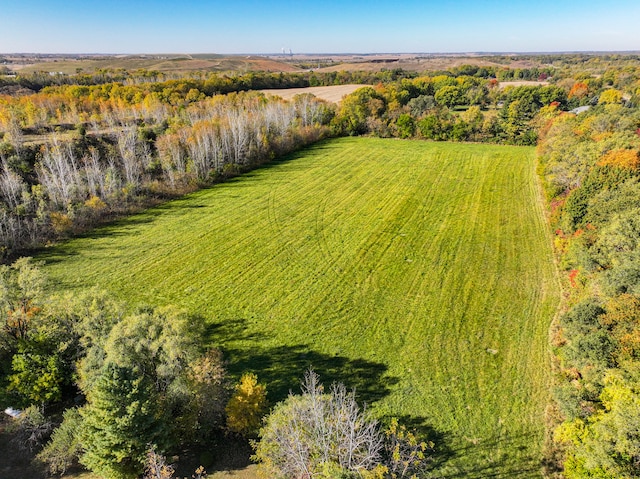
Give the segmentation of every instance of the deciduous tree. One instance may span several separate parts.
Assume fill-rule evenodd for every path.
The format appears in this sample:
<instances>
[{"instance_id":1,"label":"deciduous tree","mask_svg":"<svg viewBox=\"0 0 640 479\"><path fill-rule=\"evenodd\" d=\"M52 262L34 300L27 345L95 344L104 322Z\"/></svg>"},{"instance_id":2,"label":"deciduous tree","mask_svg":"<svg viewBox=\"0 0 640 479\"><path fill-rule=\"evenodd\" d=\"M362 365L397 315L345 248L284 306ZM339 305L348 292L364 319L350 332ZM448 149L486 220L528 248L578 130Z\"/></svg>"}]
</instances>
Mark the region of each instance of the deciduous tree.
<instances>
[{"instance_id":1,"label":"deciduous tree","mask_svg":"<svg viewBox=\"0 0 640 479\"><path fill-rule=\"evenodd\" d=\"M256 450L256 457L261 463L262 472L271 478L313 477L332 464L347 472L365 471L374 468L380 461L383 448L383 440L377 423L358 407L353 393L349 393L343 385L334 385L329 393L325 393L317 375L311 371L305 374L301 396L290 395L284 402L277 405L266 421L265 425L260 432L260 441Z\"/></svg>"},{"instance_id":2,"label":"deciduous tree","mask_svg":"<svg viewBox=\"0 0 640 479\"><path fill-rule=\"evenodd\" d=\"M0 265L0 313L2 317L2 348L7 349L15 349L18 340L23 340L27 338L32 318L40 312L40 308L44 300L44 290L46 279L38 264L30 258L20 258L11 265Z\"/></svg>"},{"instance_id":3,"label":"deciduous tree","mask_svg":"<svg viewBox=\"0 0 640 479\"><path fill-rule=\"evenodd\" d=\"M251 373L244 373L237 385L233 395L226 406L227 422L227 427L232 431L240 434L246 437L251 437L257 433L263 418L267 411L266 385L258 383L257 375Z\"/></svg>"}]
</instances>

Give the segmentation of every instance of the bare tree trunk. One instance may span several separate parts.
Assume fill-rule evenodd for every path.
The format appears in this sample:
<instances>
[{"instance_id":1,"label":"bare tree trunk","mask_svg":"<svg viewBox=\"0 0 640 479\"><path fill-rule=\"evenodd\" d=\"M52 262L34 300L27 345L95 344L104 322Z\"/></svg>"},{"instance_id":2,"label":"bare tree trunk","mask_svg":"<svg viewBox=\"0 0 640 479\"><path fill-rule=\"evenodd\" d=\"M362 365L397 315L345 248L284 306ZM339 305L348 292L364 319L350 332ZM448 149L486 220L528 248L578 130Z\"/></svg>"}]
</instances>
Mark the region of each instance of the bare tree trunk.
<instances>
[{"instance_id":1,"label":"bare tree trunk","mask_svg":"<svg viewBox=\"0 0 640 479\"><path fill-rule=\"evenodd\" d=\"M94 148L90 148L89 155L84 157L84 172L87 184L87 188L90 195L97 197L103 195L104 187L104 173L102 170L100 163L100 156L98 151Z\"/></svg>"},{"instance_id":2,"label":"bare tree trunk","mask_svg":"<svg viewBox=\"0 0 640 479\"><path fill-rule=\"evenodd\" d=\"M175 188L177 180L177 176L184 174L185 168L184 153L178 136L174 134L164 134L157 139L156 144L158 155L165 179L170 184L171 188Z\"/></svg>"},{"instance_id":3,"label":"bare tree trunk","mask_svg":"<svg viewBox=\"0 0 640 479\"><path fill-rule=\"evenodd\" d=\"M24 141L24 136L18 120L12 115L9 120L6 130L6 135L5 137L13 147L18 154L21 152Z\"/></svg>"},{"instance_id":4,"label":"bare tree trunk","mask_svg":"<svg viewBox=\"0 0 640 479\"><path fill-rule=\"evenodd\" d=\"M15 210L22 202L23 195L26 191L26 185L20 176L11 171L6 161L2 160L2 173L0 177L0 194L7 205L11 210Z\"/></svg>"},{"instance_id":5,"label":"bare tree trunk","mask_svg":"<svg viewBox=\"0 0 640 479\"><path fill-rule=\"evenodd\" d=\"M137 157L137 153L138 139L137 130L135 125L129 125L117 130L115 133L118 151L124 174L124 178L127 184L135 190L140 186L141 172L142 168Z\"/></svg>"},{"instance_id":6,"label":"bare tree trunk","mask_svg":"<svg viewBox=\"0 0 640 479\"><path fill-rule=\"evenodd\" d=\"M37 167L37 172L40 183L45 189L55 207L62 208L66 208L74 200L82 196L84 189L73 152L69 144L60 142L54 137L52 141L52 146L45 146L41 160Z\"/></svg>"},{"instance_id":7,"label":"bare tree trunk","mask_svg":"<svg viewBox=\"0 0 640 479\"><path fill-rule=\"evenodd\" d=\"M230 160L237 165L242 165L247 162L245 157L249 141L249 128L247 116L238 110L231 110L227 112L226 119L230 136L230 144L231 156Z\"/></svg>"}]
</instances>

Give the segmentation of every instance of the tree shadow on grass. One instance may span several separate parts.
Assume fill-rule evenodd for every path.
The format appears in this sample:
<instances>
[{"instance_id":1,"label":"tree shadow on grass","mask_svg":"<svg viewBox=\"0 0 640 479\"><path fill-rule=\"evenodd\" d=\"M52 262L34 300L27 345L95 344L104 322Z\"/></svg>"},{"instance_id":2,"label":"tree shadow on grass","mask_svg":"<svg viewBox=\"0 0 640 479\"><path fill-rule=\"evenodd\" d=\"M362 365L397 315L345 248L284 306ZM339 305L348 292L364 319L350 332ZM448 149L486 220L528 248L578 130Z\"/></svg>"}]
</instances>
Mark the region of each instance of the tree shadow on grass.
<instances>
[{"instance_id":1,"label":"tree shadow on grass","mask_svg":"<svg viewBox=\"0 0 640 479\"><path fill-rule=\"evenodd\" d=\"M247 345L222 347L226 358L230 361L228 369L233 376L238 377L245 371L257 372L259 380L267 385L269 400L272 405L286 398L289 393L300 394L301 380L305 371L312 367L326 387L335 382L340 382L350 389L355 389L358 403L371 405L387 396L399 379L390 375L386 364L363 359L328 354L315 350L312 345L304 344L269 346L264 344L271 339L266 332L255 333L247 328L245 319L232 320L208 325L208 332L213 344L236 340ZM499 436L486 438L462 438L454 432L443 431L428 418L409 415L396 416L400 423L422 440L434 443L427 475L444 479L517 478L539 477L542 465L534 447L528 447L536 438L531 434L503 434ZM250 462L231 453L230 457L220 457L212 470L240 470ZM389 423L391 417L380 417L383 426Z\"/></svg>"},{"instance_id":2,"label":"tree shadow on grass","mask_svg":"<svg viewBox=\"0 0 640 479\"><path fill-rule=\"evenodd\" d=\"M417 439L429 443L434 443L429 454L430 459L428 467L431 471L443 466L456 455L451 445L451 434L437 429L427 418L423 417L407 415L401 416L385 416L380 419L383 424L388 424L392 418L396 418L399 424L406 427L408 431L413 432Z\"/></svg>"},{"instance_id":3,"label":"tree shadow on grass","mask_svg":"<svg viewBox=\"0 0 640 479\"><path fill-rule=\"evenodd\" d=\"M445 479L517 478L532 478L541 476L542 466L542 458L535 454L535 448L529 448L526 444L536 440L533 434L522 434L506 435L471 441L464 445L452 446L450 458L438 465L438 472L437 477ZM453 463L449 463L449 459L454 459Z\"/></svg>"},{"instance_id":4,"label":"tree shadow on grass","mask_svg":"<svg viewBox=\"0 0 640 479\"><path fill-rule=\"evenodd\" d=\"M264 342L269 339L266 333L249 331L243 318L207 324L205 333L212 344L223 344L231 339L247 343L247 347L222 347L225 358L229 361L228 370L232 376L239 377L243 372L250 371L258 375L259 381L267 385L268 398L271 405L283 400L291 393L300 394L301 381L306 371L311 368L318 374L326 389L334 382L341 382L349 389L354 389L359 404L372 404L389 394L391 386L397 383L398 379L388 375L386 364L361 359L323 353L306 344L271 346L265 346ZM229 448L216 449L216 457L207 470L211 472L222 471L241 470L251 464L249 460L250 448L240 442Z\"/></svg>"},{"instance_id":5,"label":"tree shadow on grass","mask_svg":"<svg viewBox=\"0 0 640 479\"><path fill-rule=\"evenodd\" d=\"M83 232L70 236L69 238L57 240L53 247L49 246L44 246L28 250L23 252L32 256L36 256L38 260L42 260L49 264L55 264L68 260L69 257L79 255L88 248L86 244L71 241L75 239L90 239L97 240L102 238L129 237L134 234L138 227L147 224L152 224L161 213L161 211L154 209L152 210L146 210L141 213L100 224ZM90 250L104 249L92 244Z\"/></svg>"},{"instance_id":6,"label":"tree shadow on grass","mask_svg":"<svg viewBox=\"0 0 640 479\"><path fill-rule=\"evenodd\" d=\"M234 320L225 320L220 322L207 324L205 333L212 345L225 344L230 340L246 342L246 347L225 346L221 348L228 362L228 369L232 376L238 377L244 372L248 371L257 373L260 382L267 384L268 398L272 404L285 399L290 392L296 394L300 392L301 381L306 371L312 369L316 372L327 389L333 382L341 382L350 390L354 389L359 403L371 404L388 395L391 387L399 381L387 374L387 364L356 358L328 354L314 350L313 346L306 344L267 346L263 345L269 338L268 333L248 331L245 319L239 318Z\"/></svg>"},{"instance_id":7,"label":"tree shadow on grass","mask_svg":"<svg viewBox=\"0 0 640 479\"><path fill-rule=\"evenodd\" d=\"M214 441L208 444L190 449L181 451L175 462L177 477L182 478L192 477L193 473L198 467L203 466L208 474L212 475L218 472L234 473L233 477L256 477L249 473L245 475L238 474L238 471L243 471L253 464L250 458L254 452L248 440L233 436L227 436L221 433Z\"/></svg>"},{"instance_id":8,"label":"tree shadow on grass","mask_svg":"<svg viewBox=\"0 0 640 479\"><path fill-rule=\"evenodd\" d=\"M268 170L299 159L315 155L318 152L330 149L329 143L333 140L330 138L328 139L324 139L287 153L285 153L271 160L255 166L249 170L236 177L232 177L230 181L255 176L260 170ZM300 169L307 168L302 166L301 165ZM224 181L228 182L229 180Z\"/></svg>"},{"instance_id":9,"label":"tree shadow on grass","mask_svg":"<svg viewBox=\"0 0 640 479\"><path fill-rule=\"evenodd\" d=\"M269 401L273 404L286 398L290 392L296 394L300 393L301 380L307 370L312 369L318 374L326 389L333 382L341 382L350 390L354 390L359 403L371 404L381 399L389 394L391 386L397 383L398 379L387 375L387 366L382 363L327 354L313 350L309 345L300 344L254 349L223 349L225 356L230 359L229 371L236 376L247 370L257 373L259 380L267 385Z\"/></svg>"},{"instance_id":10,"label":"tree shadow on grass","mask_svg":"<svg viewBox=\"0 0 640 479\"><path fill-rule=\"evenodd\" d=\"M258 341L266 339L267 335L263 332L259 332L253 331L249 332L246 325L247 321L241 318L233 319L228 319L218 322L210 322L205 317L198 315L190 315L191 320L197 324L204 324L204 334L211 344L215 346L231 339L247 341ZM232 360L234 358L227 358Z\"/></svg>"}]
</instances>

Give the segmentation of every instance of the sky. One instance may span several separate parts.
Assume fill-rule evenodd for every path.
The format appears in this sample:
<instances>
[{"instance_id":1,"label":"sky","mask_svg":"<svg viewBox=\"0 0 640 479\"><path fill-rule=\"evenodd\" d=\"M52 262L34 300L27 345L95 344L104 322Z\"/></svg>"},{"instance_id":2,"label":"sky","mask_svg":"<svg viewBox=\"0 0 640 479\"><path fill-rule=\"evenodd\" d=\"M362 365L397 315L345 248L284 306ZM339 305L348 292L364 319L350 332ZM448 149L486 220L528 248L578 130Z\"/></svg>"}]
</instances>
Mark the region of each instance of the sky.
<instances>
[{"instance_id":1,"label":"sky","mask_svg":"<svg viewBox=\"0 0 640 479\"><path fill-rule=\"evenodd\" d=\"M184 53L261 54L280 53L283 48L294 53L453 53L488 52L640 51L640 0L512 0L508 1L486 0L425 0L315 0L275 0L271 1L245 0L184 0L178 1L156 0L0 0L0 53Z\"/></svg>"}]
</instances>

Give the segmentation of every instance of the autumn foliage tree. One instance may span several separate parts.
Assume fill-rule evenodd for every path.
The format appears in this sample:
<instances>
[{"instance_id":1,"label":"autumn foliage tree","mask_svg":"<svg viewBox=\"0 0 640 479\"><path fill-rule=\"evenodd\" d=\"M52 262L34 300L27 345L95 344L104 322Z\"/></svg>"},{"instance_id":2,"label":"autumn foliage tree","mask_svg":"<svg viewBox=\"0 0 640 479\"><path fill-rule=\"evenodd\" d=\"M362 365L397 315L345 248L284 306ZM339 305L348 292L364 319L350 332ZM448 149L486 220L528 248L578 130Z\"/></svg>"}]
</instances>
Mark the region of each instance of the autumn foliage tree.
<instances>
[{"instance_id":1,"label":"autumn foliage tree","mask_svg":"<svg viewBox=\"0 0 640 479\"><path fill-rule=\"evenodd\" d=\"M604 91L600 96L598 102L600 104L619 104L622 100L622 92L616 89L612 88Z\"/></svg>"},{"instance_id":2,"label":"autumn foliage tree","mask_svg":"<svg viewBox=\"0 0 640 479\"><path fill-rule=\"evenodd\" d=\"M226 406L227 426L231 431L240 434L245 437L252 437L258 432L263 418L267 412L267 408L266 385L258 383L257 375L251 373L244 373L235 388L234 393Z\"/></svg>"},{"instance_id":3,"label":"autumn foliage tree","mask_svg":"<svg viewBox=\"0 0 640 479\"><path fill-rule=\"evenodd\" d=\"M579 81L574 83L570 90L568 94L568 99L576 98L580 99L586 97L589 91L588 84Z\"/></svg>"},{"instance_id":4,"label":"autumn foliage tree","mask_svg":"<svg viewBox=\"0 0 640 479\"><path fill-rule=\"evenodd\" d=\"M636 149L616 149L607 152L597 163L598 166L609 166L631 170L640 170L640 151Z\"/></svg>"}]
</instances>

